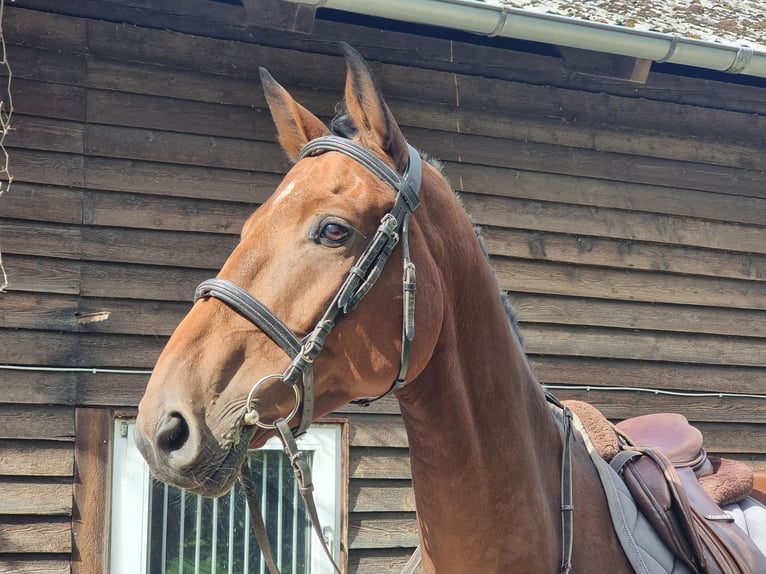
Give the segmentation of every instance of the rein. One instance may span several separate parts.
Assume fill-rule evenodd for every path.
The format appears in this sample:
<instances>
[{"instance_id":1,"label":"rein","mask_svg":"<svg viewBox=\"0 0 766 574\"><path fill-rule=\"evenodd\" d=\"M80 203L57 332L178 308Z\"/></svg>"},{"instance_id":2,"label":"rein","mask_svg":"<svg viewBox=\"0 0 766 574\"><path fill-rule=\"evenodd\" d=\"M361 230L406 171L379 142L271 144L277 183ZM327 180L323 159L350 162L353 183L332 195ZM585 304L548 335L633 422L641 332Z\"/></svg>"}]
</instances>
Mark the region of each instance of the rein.
<instances>
[{"instance_id":1,"label":"rein","mask_svg":"<svg viewBox=\"0 0 766 574\"><path fill-rule=\"evenodd\" d=\"M292 361L284 372L264 376L254 384L248 395L242 424L277 430L289 458L314 531L336 572L341 573L322 535L313 496L310 468L299 451L295 439L305 433L313 420L314 402L313 362L323 349L327 337L338 320L352 312L377 281L391 253L401 239L403 256L403 302L402 341L399 371L390 388L380 396L356 399L352 403L367 406L373 402L389 396L405 385L411 345L415 332L414 318L416 277L415 266L410 257L408 234L410 216L420 203L419 193L422 175L422 161L417 151L408 144L409 162L404 174L400 175L374 154L350 140L335 136L323 136L307 143L298 155L298 161L332 151L340 152L360 163L397 192L393 207L382 219L376 232L353 266L325 312L309 334L302 340L270 309L234 282L219 278L203 281L195 290L195 301L201 298L215 298L223 302L257 326L287 353ZM273 379L277 379L292 387L295 394L295 404L288 415L271 423L262 422L252 399L259 386ZM255 533L270 574L280 574L273 556L251 477L244 464L238 475L247 499ZM298 428L292 431L288 424L302 410Z\"/></svg>"}]
</instances>

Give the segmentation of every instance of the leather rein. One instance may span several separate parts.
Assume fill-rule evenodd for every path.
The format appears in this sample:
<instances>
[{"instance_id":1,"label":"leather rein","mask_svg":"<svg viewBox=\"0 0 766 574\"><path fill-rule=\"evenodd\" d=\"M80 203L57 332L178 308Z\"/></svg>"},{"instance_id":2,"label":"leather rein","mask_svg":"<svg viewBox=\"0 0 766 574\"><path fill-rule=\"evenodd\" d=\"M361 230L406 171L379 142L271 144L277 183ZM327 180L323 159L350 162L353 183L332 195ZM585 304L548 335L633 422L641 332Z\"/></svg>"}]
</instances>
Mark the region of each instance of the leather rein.
<instances>
[{"instance_id":1,"label":"leather rein","mask_svg":"<svg viewBox=\"0 0 766 574\"><path fill-rule=\"evenodd\" d=\"M248 395L242 425L277 430L289 458L314 531L336 572L341 572L324 540L313 497L310 467L294 440L304 434L313 420L314 402L313 364L338 320L352 312L377 281L392 251L401 239L403 255L403 311L400 368L389 390L376 397L360 398L350 402L365 406L391 395L406 384L411 342L415 334L414 318L416 277L415 266L410 257L408 234L410 216L420 203L419 193L422 175L422 161L417 151L408 144L409 162L404 174L400 175L381 159L352 141L338 136L323 136L308 142L298 155L298 161L333 151L341 153L357 161L397 192L393 207L381 220L376 232L350 270L346 278L323 315L309 334L301 339L269 308L234 282L219 278L203 281L195 290L195 300L213 298L220 300L257 326L287 353L292 360L284 372L264 376L254 384ZM551 395L545 394L548 400L563 410L564 418L564 441L562 457L562 551L561 574L567 574L571 568L573 528L572 481L570 442L572 434L571 415L568 409ZM271 423L261 421L259 413L253 406L253 397L260 386L274 378L293 388L295 396L294 406L288 415ZM254 483L245 462L240 472L239 479L247 498L254 530L270 574L279 574L259 507ZM413 573L422 558L419 545L401 573ZM288 424L301 410L299 427L292 430Z\"/></svg>"}]
</instances>

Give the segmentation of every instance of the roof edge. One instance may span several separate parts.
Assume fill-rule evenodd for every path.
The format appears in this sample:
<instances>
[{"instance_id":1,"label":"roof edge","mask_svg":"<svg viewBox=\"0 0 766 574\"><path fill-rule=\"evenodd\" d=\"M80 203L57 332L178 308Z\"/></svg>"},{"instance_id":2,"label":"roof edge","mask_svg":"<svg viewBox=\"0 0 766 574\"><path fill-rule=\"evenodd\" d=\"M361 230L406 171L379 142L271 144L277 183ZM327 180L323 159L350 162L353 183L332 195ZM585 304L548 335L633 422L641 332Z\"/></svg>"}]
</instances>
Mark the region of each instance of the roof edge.
<instances>
[{"instance_id":1,"label":"roof edge","mask_svg":"<svg viewBox=\"0 0 766 574\"><path fill-rule=\"evenodd\" d=\"M286 0L293 3L303 4L387 19L454 29L491 37L505 37L639 58L661 63L669 63L766 78L766 51L752 46L705 41L679 35L648 31L551 14L534 12L505 5L482 3L471 0Z\"/></svg>"}]
</instances>

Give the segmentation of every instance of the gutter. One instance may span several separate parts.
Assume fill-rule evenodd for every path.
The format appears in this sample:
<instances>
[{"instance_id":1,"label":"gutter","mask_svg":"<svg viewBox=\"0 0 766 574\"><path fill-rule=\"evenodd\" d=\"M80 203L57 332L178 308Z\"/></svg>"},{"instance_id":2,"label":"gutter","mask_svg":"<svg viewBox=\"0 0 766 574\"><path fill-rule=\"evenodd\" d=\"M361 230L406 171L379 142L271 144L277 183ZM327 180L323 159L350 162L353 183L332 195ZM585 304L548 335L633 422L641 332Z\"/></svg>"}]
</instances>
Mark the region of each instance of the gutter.
<instances>
[{"instance_id":1,"label":"gutter","mask_svg":"<svg viewBox=\"0 0 766 574\"><path fill-rule=\"evenodd\" d=\"M551 14L539 13L503 5L489 4L473 0L286 0L294 3L419 24L450 28L491 37L498 36L626 56L664 63L669 63L766 78L766 50L748 46L703 41L678 35L639 30Z\"/></svg>"}]
</instances>

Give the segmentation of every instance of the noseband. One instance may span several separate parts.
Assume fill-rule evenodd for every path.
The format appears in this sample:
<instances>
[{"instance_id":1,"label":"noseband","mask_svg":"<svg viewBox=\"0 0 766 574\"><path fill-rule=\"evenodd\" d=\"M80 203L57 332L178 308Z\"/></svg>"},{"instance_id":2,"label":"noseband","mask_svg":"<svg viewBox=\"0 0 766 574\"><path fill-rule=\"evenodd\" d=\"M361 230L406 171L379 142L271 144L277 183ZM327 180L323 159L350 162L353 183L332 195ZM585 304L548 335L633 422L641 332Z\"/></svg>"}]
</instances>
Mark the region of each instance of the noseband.
<instances>
[{"instance_id":1,"label":"noseband","mask_svg":"<svg viewBox=\"0 0 766 574\"><path fill-rule=\"evenodd\" d=\"M196 288L195 299L216 297L257 326L285 351L292 360L284 373L267 375L255 383L248 395L243 424L275 429L275 424L262 422L252 400L258 387L270 380L277 379L292 387L295 393L295 405L286 419L290 420L301 410L301 424L292 432L296 437L305 433L313 419L314 399L313 362L323 348L327 337L338 320L352 311L377 281L393 249L401 239L404 263L403 278L403 314L401 355L399 372L388 391L377 397L357 399L353 403L366 405L390 395L406 384L411 341L414 337L415 267L410 258L408 239L409 218L420 202L419 193L422 175L422 161L417 151L408 144L409 162L404 174L400 175L374 154L350 140L335 136L323 136L307 143L299 154L298 161L333 151L342 153L360 163L397 192L394 206L382 219L376 232L352 267L324 314L309 334L301 339L270 309L238 285L226 279L215 278L204 281ZM302 378L302 393L298 384Z\"/></svg>"}]
</instances>

